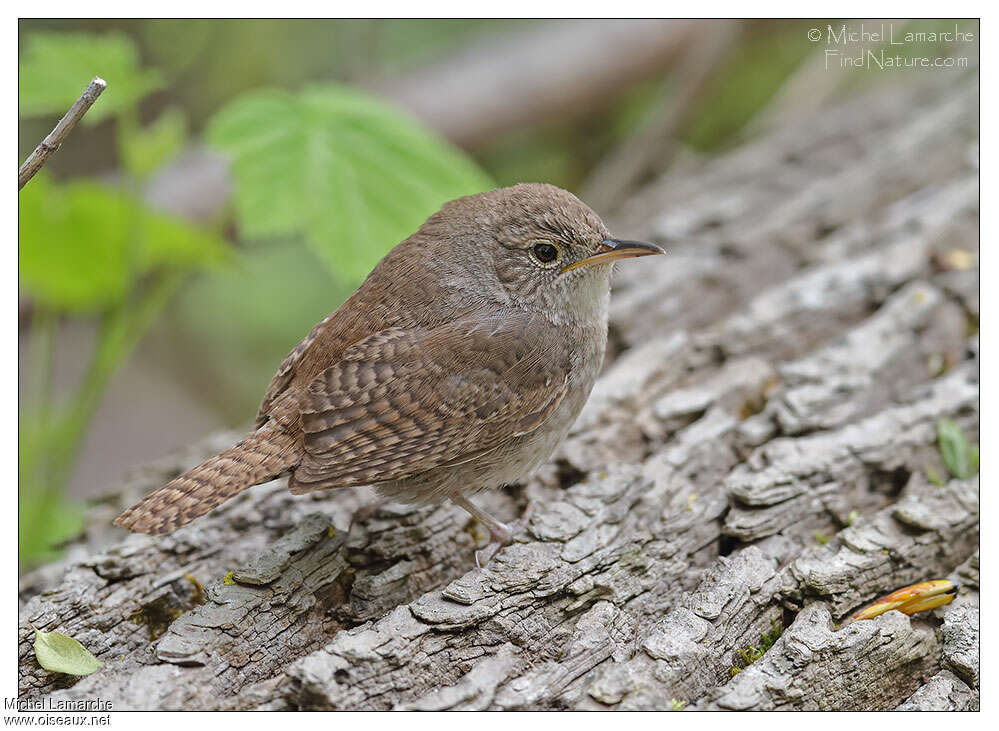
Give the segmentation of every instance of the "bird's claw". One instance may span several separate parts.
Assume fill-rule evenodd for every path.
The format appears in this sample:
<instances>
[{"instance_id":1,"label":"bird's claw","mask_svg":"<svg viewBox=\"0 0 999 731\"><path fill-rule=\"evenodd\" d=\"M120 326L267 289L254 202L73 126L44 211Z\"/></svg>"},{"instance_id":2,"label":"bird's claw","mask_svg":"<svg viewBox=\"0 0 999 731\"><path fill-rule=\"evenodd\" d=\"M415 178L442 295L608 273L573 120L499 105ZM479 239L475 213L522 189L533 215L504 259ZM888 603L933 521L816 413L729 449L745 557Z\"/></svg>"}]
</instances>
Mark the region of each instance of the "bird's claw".
<instances>
[{"instance_id":1,"label":"bird's claw","mask_svg":"<svg viewBox=\"0 0 999 731\"><path fill-rule=\"evenodd\" d=\"M515 536L525 529L534 511L535 505L533 500L529 500L522 516L509 524L498 523L488 526L491 538L491 542L483 548L476 551L475 555L477 568L481 569L485 567L492 558L504 547L512 542Z\"/></svg>"},{"instance_id":2,"label":"bird's claw","mask_svg":"<svg viewBox=\"0 0 999 731\"><path fill-rule=\"evenodd\" d=\"M494 541L483 548L475 551L475 559L477 568L482 570L488 563L503 546L503 544Z\"/></svg>"}]
</instances>

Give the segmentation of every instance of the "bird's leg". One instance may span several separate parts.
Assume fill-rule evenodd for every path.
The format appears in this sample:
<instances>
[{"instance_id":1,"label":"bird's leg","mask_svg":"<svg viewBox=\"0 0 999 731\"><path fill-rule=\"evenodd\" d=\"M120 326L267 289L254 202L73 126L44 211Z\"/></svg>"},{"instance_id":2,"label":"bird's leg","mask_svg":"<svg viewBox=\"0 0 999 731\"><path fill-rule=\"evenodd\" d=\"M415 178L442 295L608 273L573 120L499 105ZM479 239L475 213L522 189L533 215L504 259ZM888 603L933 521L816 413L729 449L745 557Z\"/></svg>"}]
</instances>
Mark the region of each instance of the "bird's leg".
<instances>
[{"instance_id":1,"label":"bird's leg","mask_svg":"<svg viewBox=\"0 0 999 731\"><path fill-rule=\"evenodd\" d=\"M492 541L484 548L475 552L477 567L482 568L495 554L498 550L509 543L517 533L525 527L534 509L534 502L529 500L523 516L510 525L503 523L465 498L459 495L451 498L454 503L465 510L488 529Z\"/></svg>"},{"instance_id":2,"label":"bird's leg","mask_svg":"<svg viewBox=\"0 0 999 731\"><path fill-rule=\"evenodd\" d=\"M506 543L512 539L514 533L513 529L497 519L462 496L452 497L452 502L464 509L488 529L493 542Z\"/></svg>"}]
</instances>

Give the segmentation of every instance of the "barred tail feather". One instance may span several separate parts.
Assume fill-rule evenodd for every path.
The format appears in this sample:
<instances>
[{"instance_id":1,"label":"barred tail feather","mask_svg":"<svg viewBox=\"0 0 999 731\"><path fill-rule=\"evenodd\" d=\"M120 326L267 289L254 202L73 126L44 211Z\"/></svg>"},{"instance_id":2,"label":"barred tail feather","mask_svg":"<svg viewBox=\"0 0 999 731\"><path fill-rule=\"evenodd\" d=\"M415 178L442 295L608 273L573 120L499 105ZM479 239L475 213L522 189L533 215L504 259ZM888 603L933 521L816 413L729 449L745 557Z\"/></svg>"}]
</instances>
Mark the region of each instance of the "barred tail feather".
<instances>
[{"instance_id":1,"label":"barred tail feather","mask_svg":"<svg viewBox=\"0 0 999 731\"><path fill-rule=\"evenodd\" d=\"M298 464L300 460L300 450L296 438L270 426L264 426L235 445L176 478L121 514L114 523L134 532L158 535L168 533L192 521L248 488L275 478Z\"/></svg>"}]
</instances>

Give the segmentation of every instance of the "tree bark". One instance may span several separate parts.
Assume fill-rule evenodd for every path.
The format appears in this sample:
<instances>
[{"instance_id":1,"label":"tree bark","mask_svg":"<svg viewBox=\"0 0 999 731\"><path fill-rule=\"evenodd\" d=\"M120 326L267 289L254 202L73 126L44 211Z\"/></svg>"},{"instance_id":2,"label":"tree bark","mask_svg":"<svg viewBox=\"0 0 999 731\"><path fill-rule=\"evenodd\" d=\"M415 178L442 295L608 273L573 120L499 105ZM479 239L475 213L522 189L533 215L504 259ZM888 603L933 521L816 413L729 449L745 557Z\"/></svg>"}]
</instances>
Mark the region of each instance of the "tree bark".
<instances>
[{"instance_id":1,"label":"tree bark","mask_svg":"<svg viewBox=\"0 0 999 731\"><path fill-rule=\"evenodd\" d=\"M128 478L122 491L91 511L88 532L59 564L23 577L19 668L21 697L104 698L118 709L778 709L970 709L978 707L978 478L933 484L927 474L946 475L935 442L938 419L954 418L974 442L978 431L978 78L924 74L914 83L869 93L762 136L716 159L678 167L631 198L613 223L616 234L658 240L673 253L652 265L622 268L614 294L608 364L580 419L551 462L526 484L477 498L502 518L514 518L531 496L538 506L525 532L480 571L472 555L486 533L459 508L383 506L350 527L352 514L373 497L363 489L294 498L281 480L256 488L168 537L127 536L106 527L117 510L233 440L224 433ZM907 584L948 576L962 586L953 604L911 618L894 611L869 621L847 622L856 609ZM108 665L82 679L47 673L34 660L30 625L74 636Z\"/></svg>"}]
</instances>

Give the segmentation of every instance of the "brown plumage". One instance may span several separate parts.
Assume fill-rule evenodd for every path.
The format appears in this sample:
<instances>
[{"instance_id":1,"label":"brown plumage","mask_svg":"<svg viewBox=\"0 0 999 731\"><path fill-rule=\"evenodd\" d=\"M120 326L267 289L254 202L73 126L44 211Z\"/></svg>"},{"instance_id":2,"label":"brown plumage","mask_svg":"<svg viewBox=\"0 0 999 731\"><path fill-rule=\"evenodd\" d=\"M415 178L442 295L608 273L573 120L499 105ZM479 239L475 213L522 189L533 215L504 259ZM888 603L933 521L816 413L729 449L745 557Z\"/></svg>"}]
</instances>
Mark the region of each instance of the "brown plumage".
<instances>
[{"instance_id":1,"label":"brown plumage","mask_svg":"<svg viewBox=\"0 0 999 731\"><path fill-rule=\"evenodd\" d=\"M602 361L605 343L611 260L663 251L653 245L612 240L598 217L571 194L549 185L525 184L451 201L378 264L361 287L290 352L273 378L256 417L257 430L241 442L177 478L121 515L115 522L134 531L161 535L185 524L251 486L290 472L289 487L294 492L374 483L384 495L414 503L451 499L484 521L497 539L509 539L509 530L467 501L466 494L518 480L550 456L585 402Z\"/></svg>"},{"instance_id":2,"label":"brown plumage","mask_svg":"<svg viewBox=\"0 0 999 731\"><path fill-rule=\"evenodd\" d=\"M166 534L197 518L248 488L275 478L297 464L301 457L297 440L290 435L264 427L232 446L173 480L121 514L114 522L128 529L153 535Z\"/></svg>"}]
</instances>

